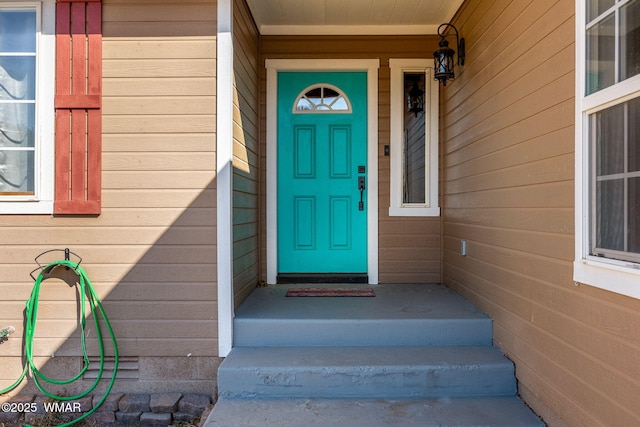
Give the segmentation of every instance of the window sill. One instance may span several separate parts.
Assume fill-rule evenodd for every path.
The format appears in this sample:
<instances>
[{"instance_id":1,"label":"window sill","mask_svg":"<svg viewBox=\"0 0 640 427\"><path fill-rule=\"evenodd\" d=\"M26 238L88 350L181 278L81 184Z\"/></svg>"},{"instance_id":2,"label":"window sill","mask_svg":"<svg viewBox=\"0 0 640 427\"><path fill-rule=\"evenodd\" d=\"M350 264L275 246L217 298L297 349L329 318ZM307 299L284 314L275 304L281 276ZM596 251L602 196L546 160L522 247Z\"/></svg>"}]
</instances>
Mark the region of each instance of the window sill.
<instances>
[{"instance_id":1,"label":"window sill","mask_svg":"<svg viewBox=\"0 0 640 427\"><path fill-rule=\"evenodd\" d=\"M389 216L416 217L440 217L440 207L389 207Z\"/></svg>"},{"instance_id":2,"label":"window sill","mask_svg":"<svg viewBox=\"0 0 640 427\"><path fill-rule=\"evenodd\" d=\"M36 214L53 214L53 210L54 206L53 201L16 201L12 202L6 201L8 202L0 202L0 215L4 215L17 214L21 215Z\"/></svg>"},{"instance_id":3,"label":"window sill","mask_svg":"<svg viewBox=\"0 0 640 427\"><path fill-rule=\"evenodd\" d=\"M575 282L592 286L634 298L640 299L640 266L635 264L610 260L604 261L589 258L587 259L581 259L574 262L574 274L573 278Z\"/></svg>"}]
</instances>

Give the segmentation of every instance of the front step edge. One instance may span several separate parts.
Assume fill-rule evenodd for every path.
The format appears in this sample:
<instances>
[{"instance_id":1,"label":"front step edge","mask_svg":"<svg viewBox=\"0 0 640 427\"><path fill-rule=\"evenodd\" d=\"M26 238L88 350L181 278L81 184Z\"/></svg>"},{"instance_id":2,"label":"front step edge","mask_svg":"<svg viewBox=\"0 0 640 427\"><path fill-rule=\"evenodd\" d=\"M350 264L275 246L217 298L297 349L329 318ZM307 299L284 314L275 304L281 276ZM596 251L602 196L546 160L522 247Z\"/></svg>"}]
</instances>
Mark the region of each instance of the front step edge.
<instances>
[{"instance_id":1,"label":"front step edge","mask_svg":"<svg viewBox=\"0 0 640 427\"><path fill-rule=\"evenodd\" d=\"M544 423L517 397L487 397L481 398L433 399L412 400L364 399L259 399L248 400L236 399L220 399L203 427L325 427L330 426L353 427L426 427L447 426L470 427L490 426L497 427L545 427Z\"/></svg>"},{"instance_id":2,"label":"front step edge","mask_svg":"<svg viewBox=\"0 0 640 427\"><path fill-rule=\"evenodd\" d=\"M475 346L447 347L278 347L234 348L219 368L218 379L220 397L229 398L283 398L310 397L325 398L378 397L392 398L486 396L514 396L516 391L513 363L494 347Z\"/></svg>"}]
</instances>

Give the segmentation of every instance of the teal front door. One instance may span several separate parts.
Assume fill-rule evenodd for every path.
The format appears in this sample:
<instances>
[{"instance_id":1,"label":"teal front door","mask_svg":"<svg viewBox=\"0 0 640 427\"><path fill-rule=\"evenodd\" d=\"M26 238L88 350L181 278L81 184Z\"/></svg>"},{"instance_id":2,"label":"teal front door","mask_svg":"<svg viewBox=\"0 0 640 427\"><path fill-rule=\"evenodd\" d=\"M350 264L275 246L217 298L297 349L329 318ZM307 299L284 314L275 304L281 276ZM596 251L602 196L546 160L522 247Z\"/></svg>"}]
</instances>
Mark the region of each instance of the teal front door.
<instances>
[{"instance_id":1,"label":"teal front door","mask_svg":"<svg viewBox=\"0 0 640 427\"><path fill-rule=\"evenodd\" d=\"M278 72L278 79L278 269L278 273L367 273L367 191L366 187L367 157L367 74L363 72Z\"/></svg>"}]
</instances>

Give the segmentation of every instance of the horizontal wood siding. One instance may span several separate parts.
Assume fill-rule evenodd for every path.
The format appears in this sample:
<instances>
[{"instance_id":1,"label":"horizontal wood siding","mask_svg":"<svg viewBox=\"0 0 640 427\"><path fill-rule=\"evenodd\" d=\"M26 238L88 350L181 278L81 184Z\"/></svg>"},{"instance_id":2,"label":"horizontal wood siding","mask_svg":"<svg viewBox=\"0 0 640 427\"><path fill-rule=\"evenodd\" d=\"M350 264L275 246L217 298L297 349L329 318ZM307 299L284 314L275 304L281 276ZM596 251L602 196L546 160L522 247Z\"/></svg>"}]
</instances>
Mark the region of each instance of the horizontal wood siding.
<instances>
[{"instance_id":1,"label":"horizontal wood siding","mask_svg":"<svg viewBox=\"0 0 640 427\"><path fill-rule=\"evenodd\" d=\"M0 216L0 313L0 325L14 325L18 331L0 349L0 388L19 375L19 370L3 368L6 355L21 355L22 313L33 283L28 273L36 267L34 257L45 250L68 247L83 258L82 262L103 301L118 338L121 354L125 356L215 356L217 352L215 125L215 68L216 1L207 1L103 0L103 167L102 214L96 217ZM75 297L68 286L55 278L45 283L35 348L36 356L80 355L75 326L75 305L68 302ZM51 255L59 260L63 253Z\"/></svg>"},{"instance_id":2,"label":"horizontal wood siding","mask_svg":"<svg viewBox=\"0 0 640 427\"><path fill-rule=\"evenodd\" d=\"M431 36L376 36L364 37L352 36L348 37L336 36L264 36L261 40L261 52L262 60L269 58L287 58L380 59L379 82L378 150L379 160L379 283L430 283L439 282L441 278L441 251L440 218L389 217L390 191L390 158L384 155L384 146L390 144L390 79L389 58L430 58L439 38ZM266 73L262 68L261 97L261 108L264 116L265 109ZM263 239L262 246L263 254L266 250L266 243ZM266 139L263 127L261 135L263 143ZM265 166L266 161L263 156L261 165ZM263 184L262 195L266 194L266 189ZM261 269L266 275L266 265ZM262 234L266 235L265 225Z\"/></svg>"},{"instance_id":3,"label":"horizontal wood siding","mask_svg":"<svg viewBox=\"0 0 640 427\"><path fill-rule=\"evenodd\" d=\"M104 6L104 179L106 186L103 197L105 206L137 228L125 241L131 244L145 244L149 247L115 288L127 284L119 294L122 300L170 306L176 304L185 310L181 315L175 307L153 317L142 315L135 335L142 350L128 349L134 356L166 356L168 351L178 354L191 353L195 355L214 355L217 350L216 232L215 139L215 67L216 2L212 0L180 1L107 1ZM159 349L143 351L147 340ZM167 329L166 340L158 331L163 328ZM185 332L198 327L201 332ZM196 348L191 341L200 342ZM163 282L171 285L158 287Z\"/></svg>"},{"instance_id":4,"label":"horizontal wood siding","mask_svg":"<svg viewBox=\"0 0 640 427\"><path fill-rule=\"evenodd\" d=\"M457 68L457 78L441 93L444 185L444 281L494 318L495 342L515 362L521 395L552 426L640 426L640 364L640 301L572 282L572 263L574 256L574 63L575 36L573 0L512 1L466 0L454 21L468 45L465 66ZM467 257L460 256L461 240L467 240Z\"/></svg>"},{"instance_id":5,"label":"horizontal wood siding","mask_svg":"<svg viewBox=\"0 0 640 427\"><path fill-rule=\"evenodd\" d=\"M233 152L234 226L234 302L237 307L255 287L259 279L260 252L259 247L259 147L258 90L259 80L259 39L257 30L245 1L237 0L234 4L234 26L233 30L234 48L234 144Z\"/></svg>"}]
</instances>

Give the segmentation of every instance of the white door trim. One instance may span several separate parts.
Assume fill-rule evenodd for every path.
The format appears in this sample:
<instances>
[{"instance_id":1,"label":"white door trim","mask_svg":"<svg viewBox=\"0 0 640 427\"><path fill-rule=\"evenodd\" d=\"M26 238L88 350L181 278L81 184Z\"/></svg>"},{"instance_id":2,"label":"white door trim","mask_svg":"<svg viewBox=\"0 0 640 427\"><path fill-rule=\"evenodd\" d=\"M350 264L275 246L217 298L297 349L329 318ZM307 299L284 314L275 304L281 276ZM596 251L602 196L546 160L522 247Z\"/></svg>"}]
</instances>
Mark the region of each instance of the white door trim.
<instances>
[{"instance_id":1,"label":"white door trim","mask_svg":"<svg viewBox=\"0 0 640 427\"><path fill-rule=\"evenodd\" d=\"M277 72L282 71L363 71L367 72L367 118L368 122L367 133L367 149L368 167L367 176L368 210L367 214L368 228L368 257L367 261L369 284L378 284L378 70L380 65L378 59L266 59L265 64L267 71L266 128L267 147L266 151L267 219L267 282L275 285L278 271L277 246L278 231L277 226L277 84Z\"/></svg>"}]
</instances>

